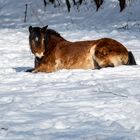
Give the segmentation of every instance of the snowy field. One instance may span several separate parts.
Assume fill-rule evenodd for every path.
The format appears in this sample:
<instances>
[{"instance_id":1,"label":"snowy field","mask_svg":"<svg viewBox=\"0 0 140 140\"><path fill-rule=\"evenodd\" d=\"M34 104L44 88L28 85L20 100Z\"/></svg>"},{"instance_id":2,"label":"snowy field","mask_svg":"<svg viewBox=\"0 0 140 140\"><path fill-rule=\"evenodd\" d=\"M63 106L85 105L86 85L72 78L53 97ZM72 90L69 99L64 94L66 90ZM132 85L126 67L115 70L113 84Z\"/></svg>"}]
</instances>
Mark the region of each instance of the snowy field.
<instances>
[{"instance_id":1,"label":"snowy field","mask_svg":"<svg viewBox=\"0 0 140 140\"><path fill-rule=\"evenodd\" d=\"M54 8L52 6L48 6L44 12L43 3L40 3L40 0L22 0L20 3L19 0L0 0L0 139L3 140L140 140L140 56L140 0L133 0L134 4L130 2L124 12L120 14L118 3L114 0L105 0L105 3L97 13L96 8L87 2L86 6L79 8L72 8L69 14L64 7ZM29 49L28 36L28 25L39 26L46 25L47 23L50 28L57 30L65 39L72 41L94 39L105 37L111 37L123 43L128 49L132 51L136 59L138 65L134 66L121 66L113 68L106 68L99 70L63 70L52 73L40 73L34 74L25 72L26 69L33 67L34 58ZM23 22L24 18L25 4L27 1L28 7L27 23Z\"/></svg>"}]
</instances>

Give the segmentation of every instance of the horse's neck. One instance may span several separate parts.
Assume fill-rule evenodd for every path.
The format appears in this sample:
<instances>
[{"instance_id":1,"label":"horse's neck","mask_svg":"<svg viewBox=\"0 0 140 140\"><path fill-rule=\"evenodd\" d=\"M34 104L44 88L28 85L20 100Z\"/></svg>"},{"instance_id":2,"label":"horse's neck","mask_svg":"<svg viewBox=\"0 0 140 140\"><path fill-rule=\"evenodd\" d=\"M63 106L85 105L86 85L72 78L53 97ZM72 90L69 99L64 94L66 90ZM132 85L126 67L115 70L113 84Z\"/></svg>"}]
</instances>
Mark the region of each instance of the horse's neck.
<instances>
[{"instance_id":1,"label":"horse's neck","mask_svg":"<svg viewBox=\"0 0 140 140\"><path fill-rule=\"evenodd\" d=\"M59 43L63 41L66 41L64 38L55 36L51 36L49 43L51 46L55 46Z\"/></svg>"},{"instance_id":2,"label":"horse's neck","mask_svg":"<svg viewBox=\"0 0 140 140\"><path fill-rule=\"evenodd\" d=\"M47 41L45 47L46 45L46 54L49 54L57 45L58 44L64 41L66 41L64 38L60 37L51 36L51 37L48 42Z\"/></svg>"}]
</instances>

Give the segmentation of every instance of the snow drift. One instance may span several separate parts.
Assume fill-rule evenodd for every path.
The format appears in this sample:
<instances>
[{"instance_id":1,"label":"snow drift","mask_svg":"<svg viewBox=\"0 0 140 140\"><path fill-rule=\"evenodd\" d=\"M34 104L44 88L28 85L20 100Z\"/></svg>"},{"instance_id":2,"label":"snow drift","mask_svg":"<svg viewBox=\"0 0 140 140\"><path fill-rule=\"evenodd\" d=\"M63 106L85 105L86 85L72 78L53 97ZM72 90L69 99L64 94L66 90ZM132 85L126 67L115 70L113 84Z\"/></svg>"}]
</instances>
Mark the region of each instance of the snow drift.
<instances>
[{"instance_id":1,"label":"snow drift","mask_svg":"<svg viewBox=\"0 0 140 140\"><path fill-rule=\"evenodd\" d=\"M59 7L47 6L45 10L43 8L43 2L37 0L23 1L19 2L18 0L1 0L0 3L0 60L0 139L12 139L17 140L21 139L68 140L136 140L140 140L140 124L139 120L140 116L140 66L140 25L140 0L135 0L128 4L127 8L120 14L118 3L114 0L106 0L97 13L96 8L90 4L88 0L86 6L81 6L78 11L76 7L72 9L70 13L67 13L67 9L64 7ZM99 70L63 70L52 73L42 73L34 74L25 72L26 68L33 67L33 57L30 51L28 43L28 25L38 26L42 26L47 24L51 27L62 34L61 35L71 41L80 40L95 39L103 37L111 37L121 42L130 50L134 53L138 65L134 66L122 66L114 68L107 68ZM28 9L27 22L24 24L24 17L25 5L27 2L29 6Z\"/></svg>"}]
</instances>

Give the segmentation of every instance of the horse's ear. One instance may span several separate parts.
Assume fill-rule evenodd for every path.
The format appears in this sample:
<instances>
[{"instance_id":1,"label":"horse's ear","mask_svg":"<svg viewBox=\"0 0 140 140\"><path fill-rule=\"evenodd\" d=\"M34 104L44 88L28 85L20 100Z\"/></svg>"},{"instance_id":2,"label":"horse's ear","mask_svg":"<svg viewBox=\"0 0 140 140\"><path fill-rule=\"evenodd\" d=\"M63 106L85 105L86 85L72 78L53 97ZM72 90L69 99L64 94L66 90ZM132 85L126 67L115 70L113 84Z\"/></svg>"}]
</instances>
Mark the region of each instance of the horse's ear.
<instances>
[{"instance_id":1,"label":"horse's ear","mask_svg":"<svg viewBox=\"0 0 140 140\"><path fill-rule=\"evenodd\" d=\"M28 32L32 32L32 26L29 26L28 30L30 31Z\"/></svg>"},{"instance_id":2,"label":"horse's ear","mask_svg":"<svg viewBox=\"0 0 140 140\"><path fill-rule=\"evenodd\" d=\"M45 26L41 28L41 32L46 32L46 31L48 27L48 25Z\"/></svg>"}]
</instances>

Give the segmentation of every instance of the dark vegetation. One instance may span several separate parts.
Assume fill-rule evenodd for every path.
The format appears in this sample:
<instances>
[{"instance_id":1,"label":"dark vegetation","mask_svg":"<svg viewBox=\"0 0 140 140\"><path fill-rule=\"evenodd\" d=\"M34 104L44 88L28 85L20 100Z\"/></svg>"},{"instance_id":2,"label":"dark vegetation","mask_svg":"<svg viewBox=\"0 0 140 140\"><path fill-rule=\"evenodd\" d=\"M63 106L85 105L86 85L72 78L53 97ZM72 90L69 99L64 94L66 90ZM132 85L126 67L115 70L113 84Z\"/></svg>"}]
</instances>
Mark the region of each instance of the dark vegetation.
<instances>
[{"instance_id":1,"label":"dark vegetation","mask_svg":"<svg viewBox=\"0 0 140 140\"><path fill-rule=\"evenodd\" d=\"M67 11L70 12L72 7L76 7L79 11L79 8L81 5L86 6L87 2L87 0L63 0L63 3L62 0L42 0L42 4L44 4L44 8L46 9L48 5L54 5L52 6L57 7L62 6L62 5L67 7ZM105 2L106 1L108 0L89 0L90 3L91 1L91 6L94 5L92 6L96 6L96 11L100 10L101 7ZM117 1L120 8L120 12L121 12L125 9L126 5L126 0L115 0ZM28 5L26 3L25 5L25 11L24 22L26 22L27 13L28 9ZM33 13L40 22L41 22L38 17L34 12L34 8L33 11ZM42 22L41 24L43 25Z\"/></svg>"},{"instance_id":2,"label":"dark vegetation","mask_svg":"<svg viewBox=\"0 0 140 140\"><path fill-rule=\"evenodd\" d=\"M86 0L65 0L66 5L69 13L70 11L70 10L73 5L76 6L77 6L77 9L84 1L86 4ZM59 7L61 4L61 0L43 0L44 2L44 7L46 7L46 5L51 3L52 4L56 7L57 3ZM96 11L98 11L101 6L104 2L104 0L92 0L90 1L96 5ZM119 1L120 11L121 12L125 9L126 5L126 0L117 0L115 1Z\"/></svg>"}]
</instances>

